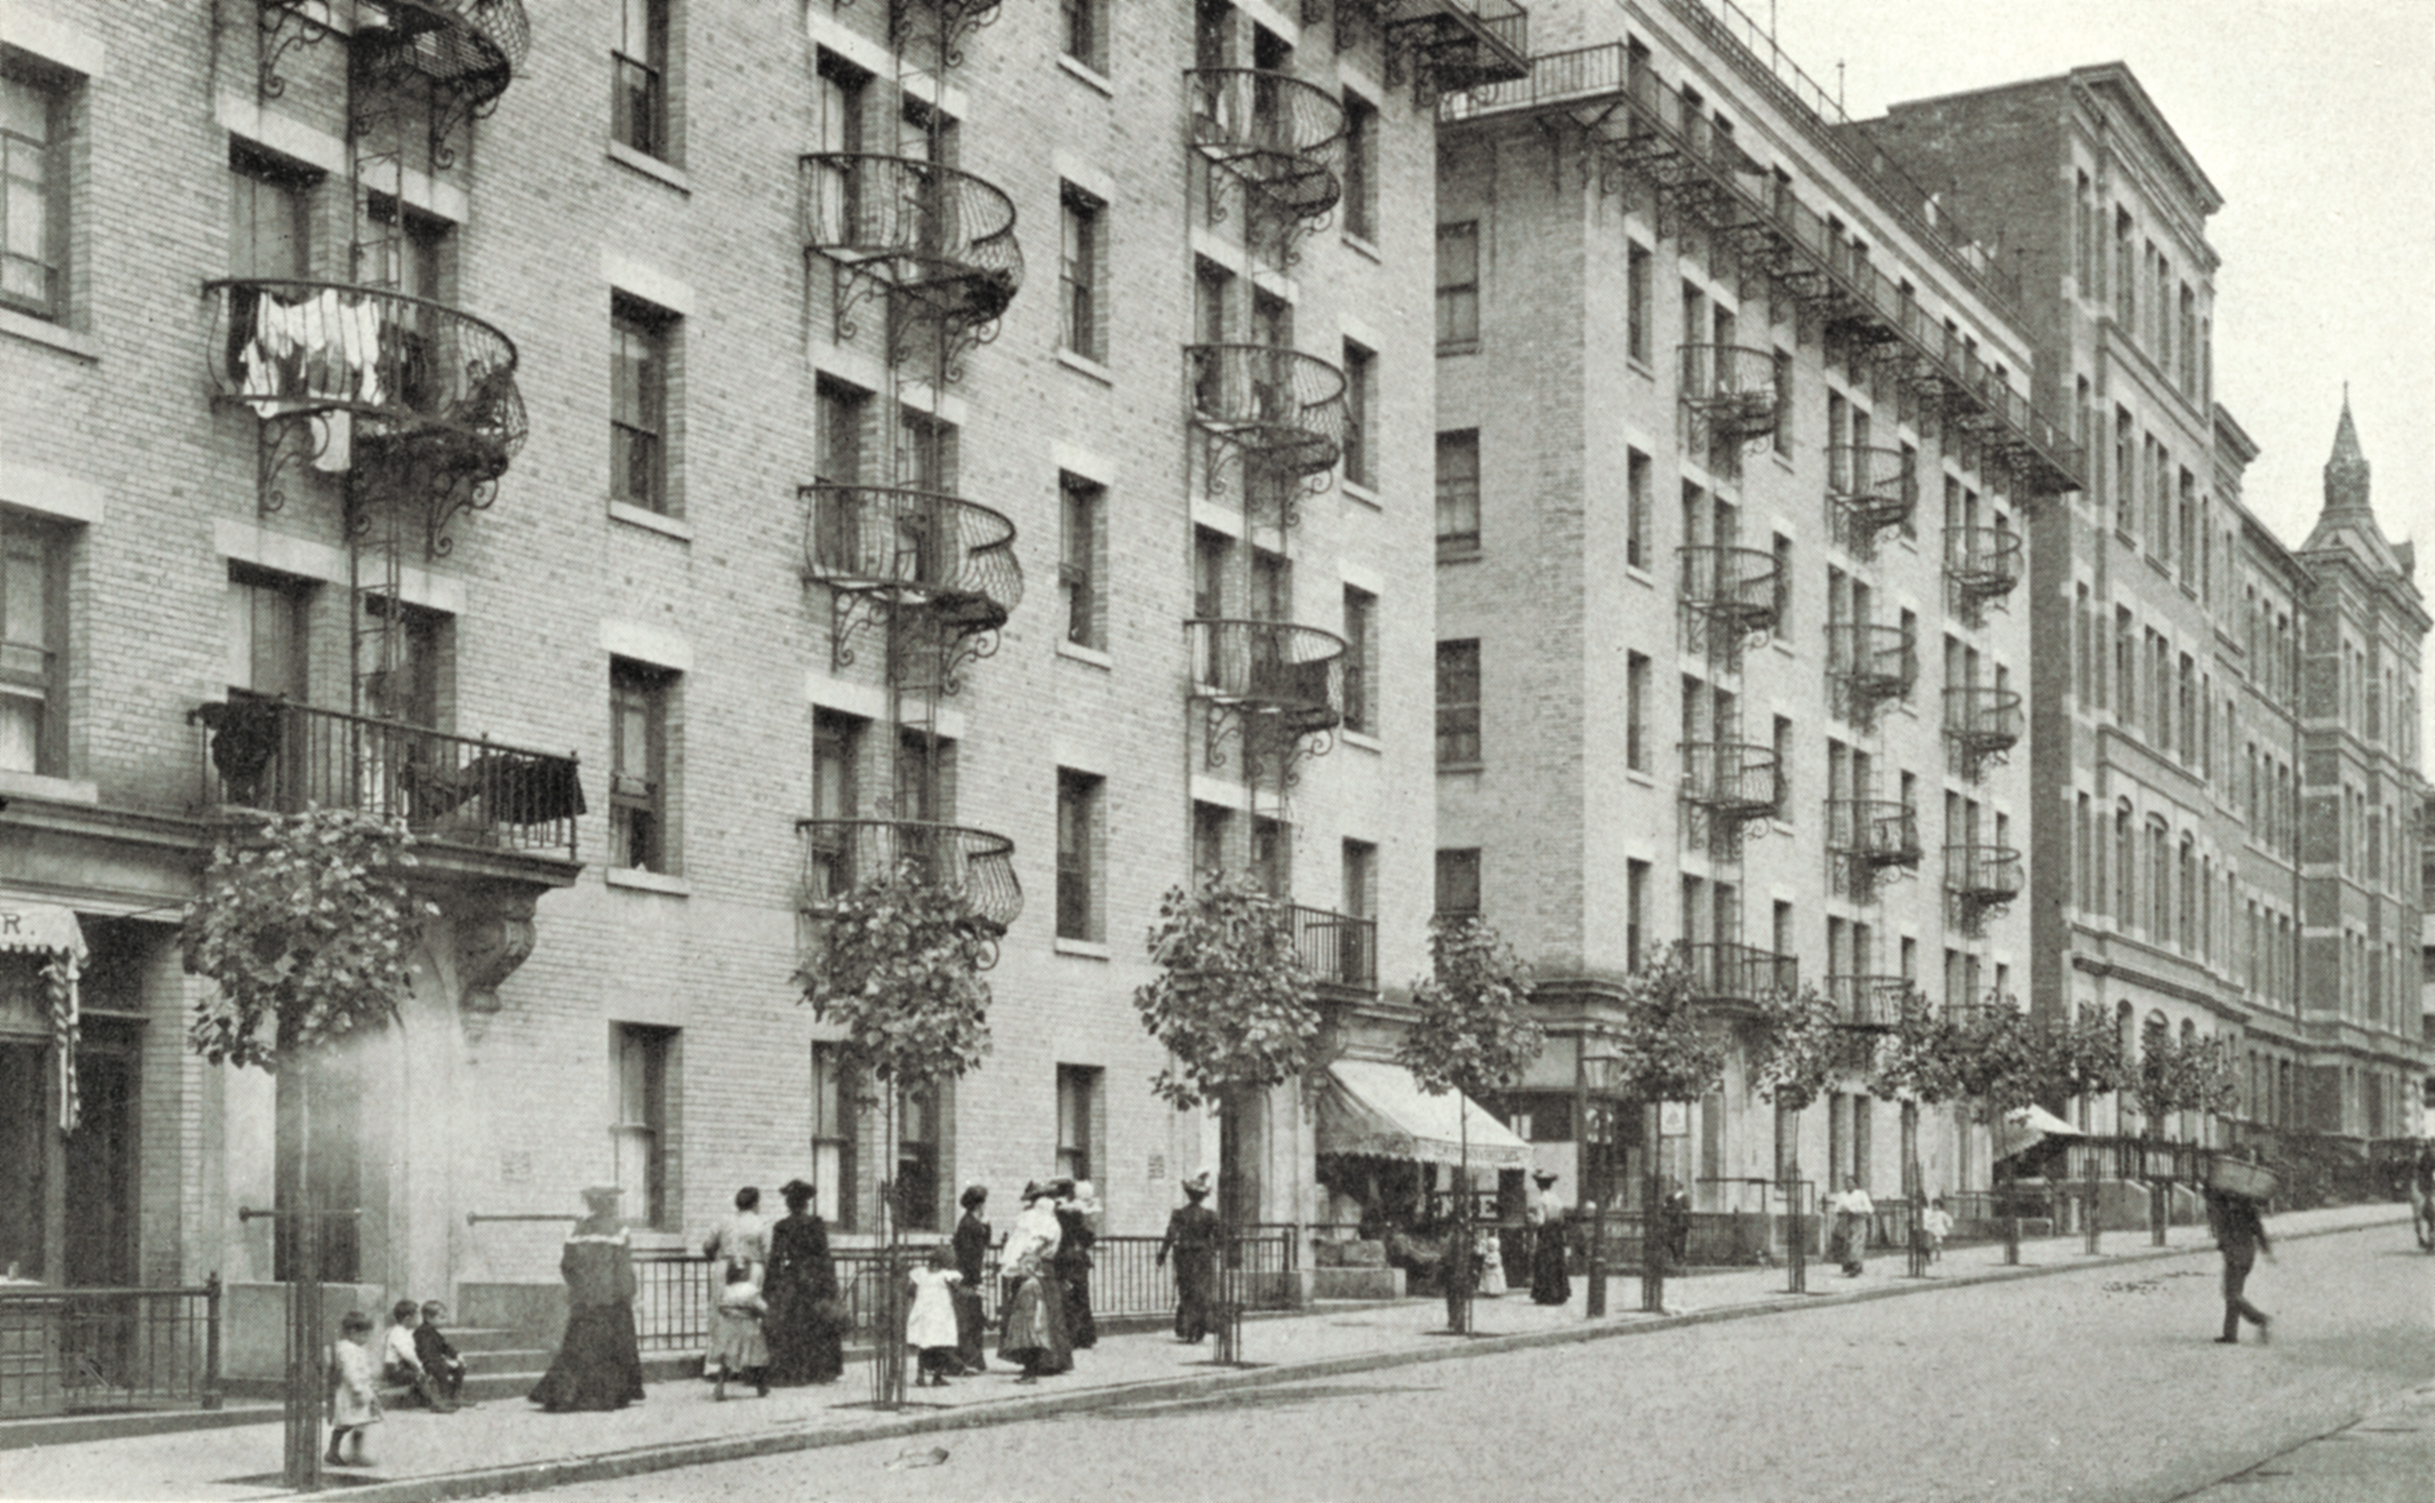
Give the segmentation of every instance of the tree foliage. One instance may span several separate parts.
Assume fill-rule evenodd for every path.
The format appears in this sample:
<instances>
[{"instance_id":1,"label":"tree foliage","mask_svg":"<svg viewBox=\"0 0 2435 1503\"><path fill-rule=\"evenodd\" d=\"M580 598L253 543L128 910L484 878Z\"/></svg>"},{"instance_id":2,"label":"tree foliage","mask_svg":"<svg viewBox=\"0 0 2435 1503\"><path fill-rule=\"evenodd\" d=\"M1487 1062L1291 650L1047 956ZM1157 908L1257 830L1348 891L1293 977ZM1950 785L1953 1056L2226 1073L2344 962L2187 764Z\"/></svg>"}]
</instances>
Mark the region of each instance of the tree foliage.
<instances>
[{"instance_id":1,"label":"tree foliage","mask_svg":"<svg viewBox=\"0 0 2435 1503\"><path fill-rule=\"evenodd\" d=\"M1314 983L1296 948L1288 908L1243 874L1208 872L1191 889L1171 888L1161 900L1158 920L1148 931L1147 948L1159 971L1152 981L1136 989L1134 1000L1145 1027L1174 1057L1150 1082L1155 1092L1180 1110L1249 1089L1267 1089L1297 1076L1309 1067L1322 1026Z\"/></svg>"},{"instance_id":2,"label":"tree foliage","mask_svg":"<svg viewBox=\"0 0 2435 1503\"><path fill-rule=\"evenodd\" d=\"M2125 1084L2151 1123L2173 1113L2188 1111L2221 1112L2231 1109L2237 1098L2237 1076L2229 1043L2219 1036L2177 1038L2161 1033L2147 1039L2137 1064Z\"/></svg>"},{"instance_id":3,"label":"tree foliage","mask_svg":"<svg viewBox=\"0 0 2435 1503\"><path fill-rule=\"evenodd\" d=\"M1604 1026L1594 1038L1617 1058L1615 1084L1622 1094L1642 1102L1691 1101L1721 1086L1726 1053L1723 1038L1698 1016L1692 979L1681 945L1675 944L1625 978L1618 999L1621 1021Z\"/></svg>"},{"instance_id":4,"label":"tree foliage","mask_svg":"<svg viewBox=\"0 0 2435 1503\"><path fill-rule=\"evenodd\" d=\"M1834 1005L1810 982L1796 990L1775 989L1758 999L1759 1015L1754 1032L1753 1089L1782 1111L1799 1112L1812 1105L1850 1054L1850 1041L1838 1024Z\"/></svg>"},{"instance_id":5,"label":"tree foliage","mask_svg":"<svg viewBox=\"0 0 2435 1503\"><path fill-rule=\"evenodd\" d=\"M2098 1095L2123 1089L2130 1084L2130 1067L2123 1054L2119 1032L2113 1021L2094 1013L2088 1013L2052 1026L2047 1033L2047 1094L2056 1099Z\"/></svg>"},{"instance_id":6,"label":"tree foliage","mask_svg":"<svg viewBox=\"0 0 2435 1503\"><path fill-rule=\"evenodd\" d=\"M1430 927L1432 975L1414 982L1413 997L1419 1013L1399 1044L1396 1058L1431 1095L1456 1089L1470 1095L1510 1089L1545 1046L1545 1032L1531 1010L1532 972L1486 919L1471 915L1433 917Z\"/></svg>"},{"instance_id":7,"label":"tree foliage","mask_svg":"<svg viewBox=\"0 0 2435 1503\"><path fill-rule=\"evenodd\" d=\"M845 1025L848 1051L879 1079L911 1086L963 1076L991 1051L987 1016L992 991L980 974L994 959L995 929L972 916L967 900L933 881L918 862L905 861L823 905L823 933L817 954L796 977L816 1017Z\"/></svg>"},{"instance_id":8,"label":"tree foliage","mask_svg":"<svg viewBox=\"0 0 2435 1503\"><path fill-rule=\"evenodd\" d=\"M212 979L216 989L196 1002L190 1021L189 1046L212 1062L276 1070L283 1061L360 1030L378 1029L393 1020L409 994L411 957L424 921L437 908L413 895L403 874L415 865L413 838L401 822L350 809L309 808L295 815L259 815L259 823L218 840L199 895L183 912L182 953L186 971Z\"/></svg>"}]
</instances>

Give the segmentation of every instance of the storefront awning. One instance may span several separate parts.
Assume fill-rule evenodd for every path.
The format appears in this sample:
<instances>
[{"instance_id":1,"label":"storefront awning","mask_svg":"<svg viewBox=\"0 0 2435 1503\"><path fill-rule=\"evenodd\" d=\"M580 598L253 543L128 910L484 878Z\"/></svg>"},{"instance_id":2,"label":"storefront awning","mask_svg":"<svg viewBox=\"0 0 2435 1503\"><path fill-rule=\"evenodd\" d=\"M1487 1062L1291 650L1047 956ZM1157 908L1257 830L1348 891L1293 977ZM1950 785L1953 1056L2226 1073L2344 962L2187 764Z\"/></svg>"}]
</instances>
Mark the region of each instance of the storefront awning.
<instances>
[{"instance_id":1,"label":"storefront awning","mask_svg":"<svg viewBox=\"0 0 2435 1503\"><path fill-rule=\"evenodd\" d=\"M0 951L31 951L72 956L80 965L88 953L75 912L66 907L41 904L16 904L0 901Z\"/></svg>"},{"instance_id":2,"label":"storefront awning","mask_svg":"<svg viewBox=\"0 0 2435 1503\"><path fill-rule=\"evenodd\" d=\"M2035 1104L2006 1112L1999 1136L1998 1157L2008 1157L2035 1145L2048 1137L2084 1137L2080 1129Z\"/></svg>"},{"instance_id":3,"label":"storefront awning","mask_svg":"<svg viewBox=\"0 0 2435 1503\"><path fill-rule=\"evenodd\" d=\"M65 1134L76 1130L81 1116L76 1073L76 1053L79 1037L79 977L89 953L74 911L55 905L0 902L0 952L33 952L51 957L43 969L59 1084L59 1128Z\"/></svg>"},{"instance_id":4,"label":"storefront awning","mask_svg":"<svg viewBox=\"0 0 2435 1503\"><path fill-rule=\"evenodd\" d=\"M1436 1096L1424 1091L1409 1071L1393 1063L1347 1060L1330 1065L1330 1078L1319 1104L1316 1148L1319 1153L1357 1154L1445 1164L1463 1163L1467 1138L1469 1163L1476 1168L1523 1169L1530 1165L1530 1147L1477 1104L1454 1090Z\"/></svg>"}]
</instances>

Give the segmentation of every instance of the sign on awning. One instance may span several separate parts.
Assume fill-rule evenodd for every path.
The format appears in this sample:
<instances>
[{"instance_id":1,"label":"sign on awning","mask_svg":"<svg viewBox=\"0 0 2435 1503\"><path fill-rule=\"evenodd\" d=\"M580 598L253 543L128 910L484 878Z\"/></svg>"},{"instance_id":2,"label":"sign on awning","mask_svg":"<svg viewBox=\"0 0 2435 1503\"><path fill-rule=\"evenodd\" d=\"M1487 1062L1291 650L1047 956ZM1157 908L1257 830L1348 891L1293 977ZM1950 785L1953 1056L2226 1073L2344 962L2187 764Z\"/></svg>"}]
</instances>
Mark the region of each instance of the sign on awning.
<instances>
[{"instance_id":1,"label":"sign on awning","mask_svg":"<svg viewBox=\"0 0 2435 1503\"><path fill-rule=\"evenodd\" d=\"M34 953L47 957L40 971L48 997L50 1023L60 1087L60 1131L74 1133L81 1117L76 1070L76 1053L79 1035L79 982L88 951L75 912L59 905L0 903L0 953Z\"/></svg>"}]
</instances>

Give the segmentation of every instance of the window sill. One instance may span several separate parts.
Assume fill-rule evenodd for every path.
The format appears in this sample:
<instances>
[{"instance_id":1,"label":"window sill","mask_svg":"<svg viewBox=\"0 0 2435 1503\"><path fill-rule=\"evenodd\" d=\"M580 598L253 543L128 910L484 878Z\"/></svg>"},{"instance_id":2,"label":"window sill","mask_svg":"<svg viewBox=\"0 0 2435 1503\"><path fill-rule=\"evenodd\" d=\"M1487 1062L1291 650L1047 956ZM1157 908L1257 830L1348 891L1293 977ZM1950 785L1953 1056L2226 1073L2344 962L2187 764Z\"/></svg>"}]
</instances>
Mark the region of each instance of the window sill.
<instances>
[{"instance_id":1,"label":"window sill","mask_svg":"<svg viewBox=\"0 0 2435 1503\"><path fill-rule=\"evenodd\" d=\"M1656 374L1652 365L1642 358L1627 355L1627 368L1652 382L1656 379Z\"/></svg>"},{"instance_id":2,"label":"window sill","mask_svg":"<svg viewBox=\"0 0 2435 1503\"><path fill-rule=\"evenodd\" d=\"M1061 346L1055 353L1058 363L1104 385L1112 387L1114 383L1112 373L1107 366L1096 360Z\"/></svg>"},{"instance_id":3,"label":"window sill","mask_svg":"<svg viewBox=\"0 0 2435 1503\"><path fill-rule=\"evenodd\" d=\"M611 520L687 542L694 538L694 529L690 523L628 503L613 500L607 504Z\"/></svg>"},{"instance_id":4,"label":"window sill","mask_svg":"<svg viewBox=\"0 0 2435 1503\"><path fill-rule=\"evenodd\" d=\"M1441 540L1437 546L1436 558L1438 563L1461 562L1477 562L1483 555L1482 550L1477 543L1450 544Z\"/></svg>"},{"instance_id":5,"label":"window sill","mask_svg":"<svg viewBox=\"0 0 2435 1503\"><path fill-rule=\"evenodd\" d=\"M1063 71L1104 96L1112 99L1115 91L1112 82L1105 74L1072 55L1061 53L1058 59L1059 66Z\"/></svg>"},{"instance_id":6,"label":"window sill","mask_svg":"<svg viewBox=\"0 0 2435 1503\"><path fill-rule=\"evenodd\" d=\"M1383 263L1383 257L1381 252L1371 239L1346 229L1341 236L1342 243L1357 254L1374 263Z\"/></svg>"},{"instance_id":7,"label":"window sill","mask_svg":"<svg viewBox=\"0 0 2435 1503\"><path fill-rule=\"evenodd\" d=\"M98 785L89 781L14 771L0 771L0 797L89 806L98 806Z\"/></svg>"},{"instance_id":8,"label":"window sill","mask_svg":"<svg viewBox=\"0 0 2435 1503\"><path fill-rule=\"evenodd\" d=\"M1340 483L1340 490L1349 499L1375 510L1383 510L1383 504L1377 492L1370 487L1347 478Z\"/></svg>"},{"instance_id":9,"label":"window sill","mask_svg":"<svg viewBox=\"0 0 2435 1503\"><path fill-rule=\"evenodd\" d=\"M1627 780L1639 786L1653 790L1656 786L1655 780L1651 774L1644 770L1627 768L1626 772Z\"/></svg>"},{"instance_id":10,"label":"window sill","mask_svg":"<svg viewBox=\"0 0 2435 1503\"><path fill-rule=\"evenodd\" d=\"M1625 567L1626 578L1649 588L1655 588L1654 576L1645 569L1628 563Z\"/></svg>"},{"instance_id":11,"label":"window sill","mask_svg":"<svg viewBox=\"0 0 2435 1503\"><path fill-rule=\"evenodd\" d=\"M1114 660L1106 651L1060 638L1056 643L1055 649L1057 656L1082 663L1101 670L1112 670Z\"/></svg>"},{"instance_id":12,"label":"window sill","mask_svg":"<svg viewBox=\"0 0 2435 1503\"><path fill-rule=\"evenodd\" d=\"M1373 754L1383 755L1383 744L1375 735L1349 729L1341 729L1339 737L1342 744L1364 750Z\"/></svg>"},{"instance_id":13,"label":"window sill","mask_svg":"<svg viewBox=\"0 0 2435 1503\"><path fill-rule=\"evenodd\" d=\"M688 176L682 169L618 141L608 142L607 154L610 160L689 196L691 190Z\"/></svg>"},{"instance_id":14,"label":"window sill","mask_svg":"<svg viewBox=\"0 0 2435 1503\"><path fill-rule=\"evenodd\" d=\"M1104 942L1057 936L1053 942L1054 951L1058 954L1102 961L1111 960L1112 954L1110 946Z\"/></svg>"},{"instance_id":15,"label":"window sill","mask_svg":"<svg viewBox=\"0 0 2435 1503\"><path fill-rule=\"evenodd\" d=\"M690 897L690 883L680 876L637 868L603 867L605 885L680 897Z\"/></svg>"},{"instance_id":16,"label":"window sill","mask_svg":"<svg viewBox=\"0 0 2435 1503\"><path fill-rule=\"evenodd\" d=\"M91 362L99 362L101 355L98 343L91 335L64 327L56 323L11 309L0 308L0 333L52 348L74 357Z\"/></svg>"},{"instance_id":17,"label":"window sill","mask_svg":"<svg viewBox=\"0 0 2435 1503\"><path fill-rule=\"evenodd\" d=\"M1484 772L1484 762L1467 762L1463 763L1439 763L1435 771L1441 774L1478 774Z\"/></svg>"},{"instance_id":18,"label":"window sill","mask_svg":"<svg viewBox=\"0 0 2435 1503\"><path fill-rule=\"evenodd\" d=\"M1477 354L1482 348L1480 340L1469 340L1437 343L1435 352L1439 357L1462 356Z\"/></svg>"}]
</instances>

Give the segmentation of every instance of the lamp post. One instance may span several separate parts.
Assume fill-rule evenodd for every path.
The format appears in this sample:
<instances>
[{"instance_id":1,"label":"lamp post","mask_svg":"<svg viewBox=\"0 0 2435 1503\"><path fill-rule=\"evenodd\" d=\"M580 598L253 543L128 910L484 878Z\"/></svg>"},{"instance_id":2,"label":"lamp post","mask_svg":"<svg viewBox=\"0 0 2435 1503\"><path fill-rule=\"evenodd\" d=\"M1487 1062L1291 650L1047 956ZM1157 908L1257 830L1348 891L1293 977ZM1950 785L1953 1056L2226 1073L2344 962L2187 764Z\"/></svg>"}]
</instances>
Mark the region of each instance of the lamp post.
<instances>
[{"instance_id":1,"label":"lamp post","mask_svg":"<svg viewBox=\"0 0 2435 1503\"><path fill-rule=\"evenodd\" d=\"M1610 1101L1621 1059L1610 1052L1593 1052L1610 1048L1586 1033L1577 1044L1577 1121L1581 1148L1577 1182L1589 1220L1587 1249L1585 1315L1594 1318L1607 1314L1607 1279L1604 1254L1603 1229L1606 1206L1612 1201L1611 1175L1601 1172L1593 1178L1592 1165L1604 1166L1611 1158L1612 1106L1601 1106L1593 1117L1587 1105L1591 1091Z\"/></svg>"}]
</instances>

